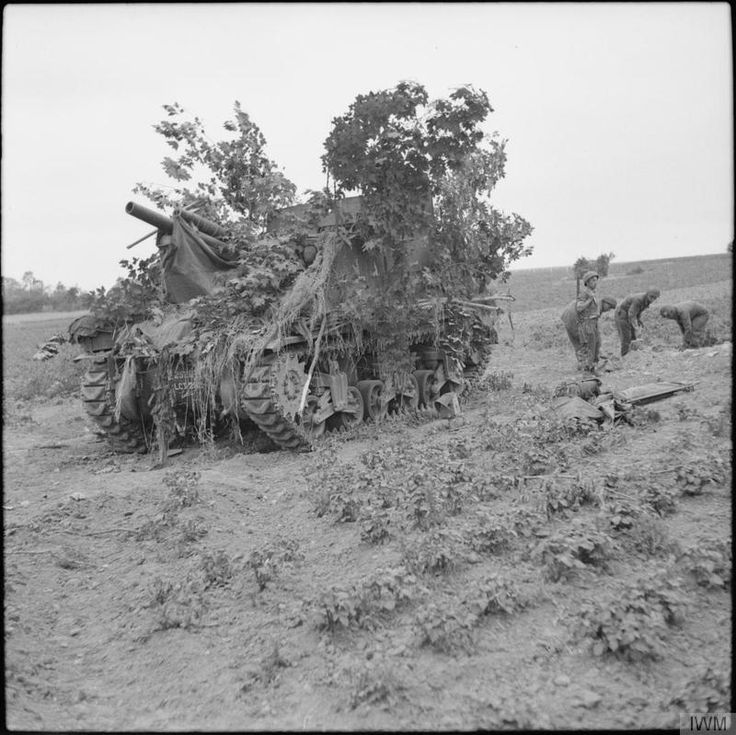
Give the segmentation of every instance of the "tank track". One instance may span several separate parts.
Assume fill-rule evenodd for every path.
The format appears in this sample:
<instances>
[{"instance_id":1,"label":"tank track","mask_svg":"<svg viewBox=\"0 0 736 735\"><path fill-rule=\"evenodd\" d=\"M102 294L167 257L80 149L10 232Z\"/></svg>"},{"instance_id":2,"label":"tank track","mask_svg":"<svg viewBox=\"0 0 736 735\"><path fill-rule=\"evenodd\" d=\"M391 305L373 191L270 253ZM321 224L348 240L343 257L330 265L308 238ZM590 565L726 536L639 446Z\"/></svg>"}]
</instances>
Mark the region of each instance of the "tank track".
<instances>
[{"instance_id":1,"label":"tank track","mask_svg":"<svg viewBox=\"0 0 736 735\"><path fill-rule=\"evenodd\" d=\"M276 363L276 355L270 354L260 357L243 388L241 399L241 406L249 418L280 447L293 450L310 449L311 443L301 428L292 421L285 417L278 403L273 386L272 374Z\"/></svg>"},{"instance_id":2,"label":"tank track","mask_svg":"<svg viewBox=\"0 0 736 735\"><path fill-rule=\"evenodd\" d=\"M96 424L114 451L121 453L144 453L148 449L142 429L133 422L123 416L116 420L114 403L111 399L114 394L110 393L107 362L106 357L92 360L82 380L81 392L84 407L87 414Z\"/></svg>"}]
</instances>

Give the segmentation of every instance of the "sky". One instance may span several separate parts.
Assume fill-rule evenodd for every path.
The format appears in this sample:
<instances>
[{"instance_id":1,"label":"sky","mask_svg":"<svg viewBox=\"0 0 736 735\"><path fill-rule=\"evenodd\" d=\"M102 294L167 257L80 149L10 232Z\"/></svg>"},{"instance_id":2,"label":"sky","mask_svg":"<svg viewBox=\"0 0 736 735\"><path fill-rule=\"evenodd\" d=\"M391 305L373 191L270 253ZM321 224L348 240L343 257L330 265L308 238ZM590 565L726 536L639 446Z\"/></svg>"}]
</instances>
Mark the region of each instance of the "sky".
<instances>
[{"instance_id":1,"label":"sky","mask_svg":"<svg viewBox=\"0 0 736 735\"><path fill-rule=\"evenodd\" d=\"M507 140L506 176L493 191L492 204L507 213L517 212L533 224L533 255L513 264L522 268L571 265L578 257L613 252L617 262L724 252L734 235L733 95L730 8L727 3L594 3L164 4L4 5L3 18L2 101L2 275L18 279L28 270L49 286L109 287L122 275L121 258L149 256L156 249L150 239L130 250L125 247L152 229L123 212L127 201L151 204L131 191L138 182L172 187L160 164L171 151L152 127L166 116L161 106L175 102L203 121L212 140L222 139L236 99L265 135L268 153L301 192L325 186L320 157L334 118L345 113L357 95L389 88L406 79L424 84L431 99L448 96L455 87L468 83L487 92L494 110L483 128Z\"/></svg>"}]
</instances>

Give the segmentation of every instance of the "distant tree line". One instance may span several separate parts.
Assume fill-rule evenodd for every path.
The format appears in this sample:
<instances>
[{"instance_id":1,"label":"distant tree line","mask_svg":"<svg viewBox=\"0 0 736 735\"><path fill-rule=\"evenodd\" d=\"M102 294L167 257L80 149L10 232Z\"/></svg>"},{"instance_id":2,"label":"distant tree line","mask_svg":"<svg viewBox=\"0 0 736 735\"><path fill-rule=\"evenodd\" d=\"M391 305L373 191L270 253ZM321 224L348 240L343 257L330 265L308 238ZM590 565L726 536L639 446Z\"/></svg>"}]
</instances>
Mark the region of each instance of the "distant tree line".
<instances>
[{"instance_id":1,"label":"distant tree line","mask_svg":"<svg viewBox=\"0 0 736 735\"><path fill-rule=\"evenodd\" d=\"M600 254L597 258L593 259L582 257L578 258L573 267L574 276L579 279L588 271L594 271L598 273L601 278L607 277L609 271L610 261L615 258L615 254L611 252Z\"/></svg>"},{"instance_id":2,"label":"distant tree line","mask_svg":"<svg viewBox=\"0 0 736 735\"><path fill-rule=\"evenodd\" d=\"M9 314L79 310L89 308L93 297L91 293L82 291L78 286L67 287L59 282L55 287L47 286L30 271L26 271L20 281L7 277L2 276L2 296L4 313Z\"/></svg>"}]
</instances>

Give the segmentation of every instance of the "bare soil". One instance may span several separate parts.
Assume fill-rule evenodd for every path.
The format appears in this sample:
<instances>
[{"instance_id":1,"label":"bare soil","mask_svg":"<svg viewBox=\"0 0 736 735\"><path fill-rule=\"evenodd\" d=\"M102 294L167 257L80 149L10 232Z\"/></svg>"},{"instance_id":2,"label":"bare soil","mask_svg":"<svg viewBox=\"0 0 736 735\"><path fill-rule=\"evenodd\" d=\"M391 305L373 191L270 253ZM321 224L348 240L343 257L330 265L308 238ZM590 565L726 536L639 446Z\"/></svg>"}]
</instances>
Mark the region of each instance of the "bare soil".
<instances>
[{"instance_id":1,"label":"bare soil","mask_svg":"<svg viewBox=\"0 0 736 735\"><path fill-rule=\"evenodd\" d=\"M628 531L614 528L612 502L545 514L542 510L544 478L522 477L521 463L483 443L499 427L538 422L551 403L553 386L574 376L572 352L567 344L527 346L534 328L558 320L557 309L515 315L515 339L503 330L488 373L512 373L511 387L478 391L458 419L447 420L400 417L379 428L363 427L356 435L331 437L313 453L261 452L221 443L209 448L187 448L161 469L153 456L114 456L91 430L78 400L31 406L4 425L4 522L6 726L24 730L126 730L596 728L678 727L678 714L677 695L703 688L708 666L730 679L730 559L726 585L697 585L681 552L731 539L730 343L684 352L654 343L628 355L613 372L603 374L604 387L620 388L661 380L695 381L695 389L654 403L636 426L623 424L601 431L599 438L573 437L554 444L558 463L545 471L559 486L576 474L600 488L606 476L618 475L617 492L640 503L647 486L678 491L676 512L661 518L642 512L643 521L663 529L668 549L637 550ZM355 623L325 631L320 597L335 586L345 590L406 561L406 547L422 535L394 533L382 545L362 540L359 522L337 522L333 512L317 513L320 494L335 487L326 463L367 467L365 456L389 456L399 445L408 446L434 470L445 457L477 479L514 475L518 483L476 503L467 494L459 512L444 521L463 537L481 507L501 519L526 510L542 521L501 551L470 553L441 570L415 575L423 591L366 627ZM682 622L669 628L660 660L631 662L612 654L594 656L589 640L575 633L582 604L602 598L638 576L659 568L679 582L687 602ZM494 572L514 581L526 604L510 613L484 616L468 641L440 650L423 640L418 621L433 604L443 614ZM589 567L558 581L550 581L533 549L544 539L579 523L608 533L616 548L606 568ZM721 458L727 469L725 478L707 483L699 495L682 494L675 482L674 467ZM266 549L275 550L263 590L249 560ZM187 492L172 493L177 477Z\"/></svg>"}]
</instances>

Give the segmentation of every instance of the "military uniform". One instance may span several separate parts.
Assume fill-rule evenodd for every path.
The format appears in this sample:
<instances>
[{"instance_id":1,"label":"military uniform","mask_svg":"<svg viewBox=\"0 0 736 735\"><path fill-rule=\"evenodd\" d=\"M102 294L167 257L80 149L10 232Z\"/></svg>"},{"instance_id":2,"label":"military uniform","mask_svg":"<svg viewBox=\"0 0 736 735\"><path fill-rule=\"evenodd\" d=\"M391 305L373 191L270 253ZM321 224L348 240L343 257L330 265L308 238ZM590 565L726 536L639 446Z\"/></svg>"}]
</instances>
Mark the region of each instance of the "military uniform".
<instances>
[{"instance_id":1,"label":"military uniform","mask_svg":"<svg viewBox=\"0 0 736 735\"><path fill-rule=\"evenodd\" d=\"M705 327L709 318L709 311L702 305L692 301L688 301L672 306L663 306L660 310L660 315L665 318L669 318L675 320L683 336L683 348L698 347L703 344L705 335Z\"/></svg>"},{"instance_id":2,"label":"military uniform","mask_svg":"<svg viewBox=\"0 0 736 735\"><path fill-rule=\"evenodd\" d=\"M576 356L578 369L584 369L585 363L585 348L580 337L580 322L576 308L577 300L573 300L565 308L561 315L561 319ZM616 307L616 300L609 297L603 297L600 301L599 315ZM598 333L593 362L594 364L598 362L600 349L600 337Z\"/></svg>"},{"instance_id":3,"label":"military uniform","mask_svg":"<svg viewBox=\"0 0 736 735\"><path fill-rule=\"evenodd\" d=\"M583 371L594 372L595 359L599 351L599 336L598 321L600 314L600 309L594 288L587 286L591 279L599 277L597 273L590 271L583 275L583 287L575 302L575 307L578 319L578 329L581 346L580 351L580 360Z\"/></svg>"},{"instance_id":4,"label":"military uniform","mask_svg":"<svg viewBox=\"0 0 736 735\"><path fill-rule=\"evenodd\" d=\"M636 333L636 328L644 328L641 319L641 313L645 310L659 297L660 293L658 289L651 289L647 292L626 296L617 307L615 313L615 321L621 342L621 357L625 356L630 349L631 342L637 338Z\"/></svg>"}]
</instances>

